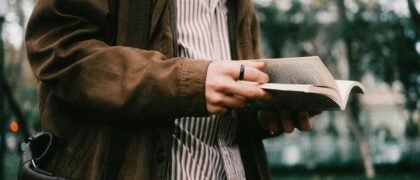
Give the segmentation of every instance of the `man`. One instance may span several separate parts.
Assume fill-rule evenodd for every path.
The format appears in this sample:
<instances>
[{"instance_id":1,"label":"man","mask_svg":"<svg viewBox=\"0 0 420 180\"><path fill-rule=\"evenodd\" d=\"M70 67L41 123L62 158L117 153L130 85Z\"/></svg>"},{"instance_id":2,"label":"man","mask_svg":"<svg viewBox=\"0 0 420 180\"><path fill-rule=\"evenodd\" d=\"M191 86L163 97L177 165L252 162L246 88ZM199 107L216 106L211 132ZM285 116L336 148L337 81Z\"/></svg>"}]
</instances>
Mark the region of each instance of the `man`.
<instances>
[{"instance_id":1,"label":"man","mask_svg":"<svg viewBox=\"0 0 420 180\"><path fill-rule=\"evenodd\" d=\"M45 168L56 175L73 179L187 179L269 179L270 175L261 139L272 133L294 130L294 124L305 131L310 128L308 112L293 114L283 109L261 112L244 108L249 100L262 100L270 98L270 94L257 87L241 84L238 79L263 83L268 81L267 75L261 71L264 63L233 61L229 59L256 59L260 57L258 46L258 24L251 0L228 1L224 0L131 0L90 1L86 0L44 0L37 2L28 25L26 40L30 62L39 84L40 109L43 129L52 132L60 141ZM292 124L292 118L298 121Z\"/></svg>"}]
</instances>

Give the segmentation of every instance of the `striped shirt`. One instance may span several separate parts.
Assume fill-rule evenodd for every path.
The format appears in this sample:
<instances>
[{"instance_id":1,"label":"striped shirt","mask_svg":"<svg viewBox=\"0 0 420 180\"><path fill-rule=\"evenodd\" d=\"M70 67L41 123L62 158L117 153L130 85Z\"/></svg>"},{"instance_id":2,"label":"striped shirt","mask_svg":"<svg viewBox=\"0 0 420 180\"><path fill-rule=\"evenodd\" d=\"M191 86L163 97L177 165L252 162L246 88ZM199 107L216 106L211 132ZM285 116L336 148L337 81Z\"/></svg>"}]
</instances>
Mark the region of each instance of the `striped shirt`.
<instances>
[{"instance_id":1,"label":"striped shirt","mask_svg":"<svg viewBox=\"0 0 420 180\"><path fill-rule=\"evenodd\" d=\"M228 115L204 117L184 117L175 119L175 129L172 136L171 179L177 180L192 179L245 179L245 174L242 163L238 146L235 141L236 139L237 117L232 113ZM231 56L230 52L227 22L227 11L226 0L176 0L177 17L178 49L180 56L197 59L218 60L230 60Z\"/></svg>"}]
</instances>

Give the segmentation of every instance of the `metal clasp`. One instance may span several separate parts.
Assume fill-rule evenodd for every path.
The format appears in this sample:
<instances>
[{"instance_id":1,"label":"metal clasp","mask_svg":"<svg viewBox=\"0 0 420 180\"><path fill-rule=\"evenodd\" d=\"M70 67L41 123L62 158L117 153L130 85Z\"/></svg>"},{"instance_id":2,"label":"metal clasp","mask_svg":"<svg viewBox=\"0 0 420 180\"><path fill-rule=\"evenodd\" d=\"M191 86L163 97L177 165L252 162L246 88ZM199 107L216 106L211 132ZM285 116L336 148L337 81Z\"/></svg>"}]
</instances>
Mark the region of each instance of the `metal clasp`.
<instances>
[{"instance_id":1,"label":"metal clasp","mask_svg":"<svg viewBox=\"0 0 420 180\"><path fill-rule=\"evenodd\" d=\"M31 162L33 166L33 167L38 168L36 164L34 159L32 159Z\"/></svg>"}]
</instances>

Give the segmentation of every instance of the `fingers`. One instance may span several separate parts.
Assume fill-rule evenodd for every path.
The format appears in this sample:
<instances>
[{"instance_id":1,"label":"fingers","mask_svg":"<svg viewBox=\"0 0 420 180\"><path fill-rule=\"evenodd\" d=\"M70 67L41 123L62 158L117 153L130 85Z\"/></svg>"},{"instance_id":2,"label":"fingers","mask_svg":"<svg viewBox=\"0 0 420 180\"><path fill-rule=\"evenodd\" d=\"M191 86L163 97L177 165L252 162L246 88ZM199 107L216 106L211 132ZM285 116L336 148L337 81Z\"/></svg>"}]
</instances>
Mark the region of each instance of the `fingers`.
<instances>
[{"instance_id":1,"label":"fingers","mask_svg":"<svg viewBox=\"0 0 420 180\"><path fill-rule=\"evenodd\" d=\"M318 115L323 111L308 111L308 112L311 118L312 117Z\"/></svg>"},{"instance_id":2,"label":"fingers","mask_svg":"<svg viewBox=\"0 0 420 180\"><path fill-rule=\"evenodd\" d=\"M300 130L303 131L307 131L311 129L312 127L310 120L311 116L312 117L308 111L301 111L299 112L295 112L294 120L293 121L295 122L295 126Z\"/></svg>"},{"instance_id":3,"label":"fingers","mask_svg":"<svg viewBox=\"0 0 420 180\"><path fill-rule=\"evenodd\" d=\"M289 110L285 109L282 109L278 111L278 113L280 120L281 123L280 123L282 130L289 133L293 131L295 127L292 121L291 115Z\"/></svg>"},{"instance_id":4,"label":"fingers","mask_svg":"<svg viewBox=\"0 0 420 180\"><path fill-rule=\"evenodd\" d=\"M247 81L256 82L261 83L259 84L266 83L269 81L269 78L267 74L263 72L257 67L250 66L244 65L245 66L243 75L243 80ZM237 76L238 78L235 79L237 79L239 78L239 71L237 72ZM240 69L240 65L239 68L236 70L241 70Z\"/></svg>"},{"instance_id":5,"label":"fingers","mask_svg":"<svg viewBox=\"0 0 420 180\"><path fill-rule=\"evenodd\" d=\"M310 119L312 116L306 111L295 111L291 112L285 109L281 109L283 110L279 110L279 115L282 127L281 128L283 131L288 132L293 132L293 131L295 127L302 131L307 131L311 129L312 127Z\"/></svg>"},{"instance_id":6,"label":"fingers","mask_svg":"<svg viewBox=\"0 0 420 180\"><path fill-rule=\"evenodd\" d=\"M247 85L248 84L235 83L231 83L233 84L228 84L226 87L231 94L234 94L245 97L249 99L263 99L268 100L272 97L271 94L266 91L265 91L257 86Z\"/></svg>"},{"instance_id":7,"label":"fingers","mask_svg":"<svg viewBox=\"0 0 420 180\"><path fill-rule=\"evenodd\" d=\"M242 63L230 61L223 61L221 62L212 62L208 67L205 85L205 90L206 104L208 112L212 114L219 114L225 112L225 108L237 108L242 107L246 102L244 101L251 99L270 99L271 95L257 86L253 85L248 85L238 82L237 79L239 77L241 64L244 64L243 79L249 81L253 81L261 83L268 81L268 76L258 69L264 68L264 62L253 62L251 61Z\"/></svg>"},{"instance_id":8,"label":"fingers","mask_svg":"<svg viewBox=\"0 0 420 180\"><path fill-rule=\"evenodd\" d=\"M235 61L240 63L238 64L243 64L244 66L253 67L258 69L261 70L265 67L265 63L263 62L254 61L248 60L244 60L246 61Z\"/></svg>"},{"instance_id":9,"label":"fingers","mask_svg":"<svg viewBox=\"0 0 420 180\"><path fill-rule=\"evenodd\" d=\"M228 110L228 109L222 106L211 104L207 103L206 105L207 107L207 111L211 114L220 115L225 114Z\"/></svg>"},{"instance_id":10,"label":"fingers","mask_svg":"<svg viewBox=\"0 0 420 180\"><path fill-rule=\"evenodd\" d=\"M312 127L310 119L312 117L308 111L290 111L287 109L279 109L281 110L274 111L264 112L266 111L259 112L258 117L262 125L273 134L275 133L282 132L286 132L290 133L294 131L294 127L302 131L307 131L311 129Z\"/></svg>"},{"instance_id":11,"label":"fingers","mask_svg":"<svg viewBox=\"0 0 420 180\"><path fill-rule=\"evenodd\" d=\"M246 103L246 99L244 97L231 95L223 95L219 94L212 97L208 98L207 108L210 114L223 114L228 110L226 109L231 108L235 109L245 107Z\"/></svg>"},{"instance_id":12,"label":"fingers","mask_svg":"<svg viewBox=\"0 0 420 180\"><path fill-rule=\"evenodd\" d=\"M272 135L281 131L279 128L278 121L278 120L272 111L259 111L258 114L258 118L262 127L269 131Z\"/></svg>"},{"instance_id":13,"label":"fingers","mask_svg":"<svg viewBox=\"0 0 420 180\"><path fill-rule=\"evenodd\" d=\"M260 62L248 61L244 63L240 62L237 63L238 67L233 67L234 69L230 72L233 78L234 76L236 80L239 79L240 70L240 66L241 64L245 66L244 67L243 80L248 81L257 82L261 84L263 83L267 83L269 79L268 75L260 70L265 66L265 63L264 62Z\"/></svg>"},{"instance_id":14,"label":"fingers","mask_svg":"<svg viewBox=\"0 0 420 180\"><path fill-rule=\"evenodd\" d=\"M232 108L241 108L245 106L246 104L246 99L244 97L235 95L229 95L222 97L220 102L219 105L225 105Z\"/></svg>"},{"instance_id":15,"label":"fingers","mask_svg":"<svg viewBox=\"0 0 420 180\"><path fill-rule=\"evenodd\" d=\"M292 122L290 116L291 118L289 111L285 109L278 111L261 111L258 113L258 117L260 122L264 128L268 130L271 134L274 134L280 132L289 132L287 133L293 132L293 131L295 127Z\"/></svg>"},{"instance_id":16,"label":"fingers","mask_svg":"<svg viewBox=\"0 0 420 180\"><path fill-rule=\"evenodd\" d=\"M264 62L248 61L240 61L242 62L237 62L237 68L236 65L231 73L232 77L236 80L239 78L240 74L241 64L244 65L243 78L243 80L247 81L256 82L260 83L260 84L268 82L269 78L268 75L261 71L262 68L264 68L265 64ZM229 83L231 84L227 84L227 88L231 91L232 94L236 94L241 96L246 97L253 99L269 99L272 97L267 92L256 86L250 86L245 84L239 83Z\"/></svg>"},{"instance_id":17,"label":"fingers","mask_svg":"<svg viewBox=\"0 0 420 180\"><path fill-rule=\"evenodd\" d=\"M221 61L211 63L217 65L222 66L224 66L219 68L226 70L224 72L235 80L238 80L240 75L241 65L245 66L244 67L243 75L244 75L242 80L256 82L260 83L264 83L268 82L269 78L267 74L261 71L265 66L265 62L249 61L224 61L220 62Z\"/></svg>"}]
</instances>

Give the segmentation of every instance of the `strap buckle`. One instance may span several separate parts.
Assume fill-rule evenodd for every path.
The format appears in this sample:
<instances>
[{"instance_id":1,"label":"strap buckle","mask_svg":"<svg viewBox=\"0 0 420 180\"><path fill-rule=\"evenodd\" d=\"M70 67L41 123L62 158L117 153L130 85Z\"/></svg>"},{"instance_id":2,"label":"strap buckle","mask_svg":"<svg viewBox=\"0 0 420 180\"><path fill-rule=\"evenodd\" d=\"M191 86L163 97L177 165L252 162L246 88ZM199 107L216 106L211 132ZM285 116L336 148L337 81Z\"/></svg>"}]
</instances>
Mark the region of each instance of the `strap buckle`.
<instances>
[{"instance_id":1,"label":"strap buckle","mask_svg":"<svg viewBox=\"0 0 420 180\"><path fill-rule=\"evenodd\" d=\"M31 163L34 168L38 168L38 167L35 162L35 159L33 159L32 158Z\"/></svg>"}]
</instances>

